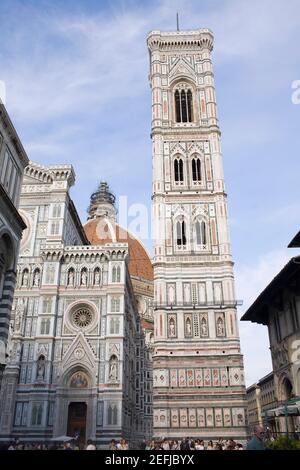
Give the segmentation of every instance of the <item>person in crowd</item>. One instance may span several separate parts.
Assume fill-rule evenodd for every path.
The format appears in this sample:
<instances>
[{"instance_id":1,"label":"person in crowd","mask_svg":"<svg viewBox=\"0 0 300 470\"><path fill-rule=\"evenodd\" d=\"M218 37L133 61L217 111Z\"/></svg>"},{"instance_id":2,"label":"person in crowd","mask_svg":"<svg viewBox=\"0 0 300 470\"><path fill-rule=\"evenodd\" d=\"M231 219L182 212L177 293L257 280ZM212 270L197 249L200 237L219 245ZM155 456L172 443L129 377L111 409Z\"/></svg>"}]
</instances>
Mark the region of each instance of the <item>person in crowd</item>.
<instances>
[{"instance_id":1,"label":"person in crowd","mask_svg":"<svg viewBox=\"0 0 300 470\"><path fill-rule=\"evenodd\" d=\"M172 446L170 446L170 449L173 450L180 450L180 446L179 445L178 440L174 440L173 442L172 440Z\"/></svg>"},{"instance_id":2,"label":"person in crowd","mask_svg":"<svg viewBox=\"0 0 300 470\"><path fill-rule=\"evenodd\" d=\"M71 443L70 442L66 442L64 445L63 449L66 450L73 450L71 446Z\"/></svg>"},{"instance_id":3,"label":"person in crowd","mask_svg":"<svg viewBox=\"0 0 300 470\"><path fill-rule=\"evenodd\" d=\"M170 446L168 441L167 438L164 438L162 443L161 446L162 450L170 450Z\"/></svg>"},{"instance_id":4,"label":"person in crowd","mask_svg":"<svg viewBox=\"0 0 300 470\"><path fill-rule=\"evenodd\" d=\"M253 436L251 440L247 443L247 450L264 450L266 449L265 445L263 441L264 432L264 428L262 426L258 425L254 427Z\"/></svg>"},{"instance_id":5,"label":"person in crowd","mask_svg":"<svg viewBox=\"0 0 300 470\"><path fill-rule=\"evenodd\" d=\"M139 446L140 450L146 450L147 444L145 439L143 439Z\"/></svg>"},{"instance_id":6,"label":"person in crowd","mask_svg":"<svg viewBox=\"0 0 300 470\"><path fill-rule=\"evenodd\" d=\"M189 444L189 440L190 439L187 438L183 439L183 440L180 445L180 450L185 451L191 450L190 449Z\"/></svg>"},{"instance_id":7,"label":"person in crowd","mask_svg":"<svg viewBox=\"0 0 300 470\"><path fill-rule=\"evenodd\" d=\"M200 439L196 440L195 446L195 450L205 450L204 441L202 440L198 440Z\"/></svg>"},{"instance_id":8,"label":"person in crowd","mask_svg":"<svg viewBox=\"0 0 300 470\"><path fill-rule=\"evenodd\" d=\"M236 446L236 444L234 440L230 439L227 441L226 450L235 450Z\"/></svg>"},{"instance_id":9,"label":"person in crowd","mask_svg":"<svg viewBox=\"0 0 300 470\"><path fill-rule=\"evenodd\" d=\"M153 450L155 447L155 442L153 439L150 443L150 449L148 450Z\"/></svg>"},{"instance_id":10,"label":"person in crowd","mask_svg":"<svg viewBox=\"0 0 300 470\"><path fill-rule=\"evenodd\" d=\"M119 444L118 446L118 450L128 450L129 448L128 442L124 439L121 439Z\"/></svg>"},{"instance_id":11,"label":"person in crowd","mask_svg":"<svg viewBox=\"0 0 300 470\"><path fill-rule=\"evenodd\" d=\"M195 441L193 440L191 440L189 446L190 446L190 450L193 451L195 450Z\"/></svg>"},{"instance_id":12,"label":"person in crowd","mask_svg":"<svg viewBox=\"0 0 300 470\"><path fill-rule=\"evenodd\" d=\"M210 440L208 443L207 448L207 450L214 450L214 446L213 441Z\"/></svg>"},{"instance_id":13,"label":"person in crowd","mask_svg":"<svg viewBox=\"0 0 300 470\"><path fill-rule=\"evenodd\" d=\"M218 450L222 450L223 452L223 445L219 442L218 441L215 445L215 448L213 449Z\"/></svg>"},{"instance_id":14,"label":"person in crowd","mask_svg":"<svg viewBox=\"0 0 300 470\"><path fill-rule=\"evenodd\" d=\"M87 442L86 450L96 450L96 446L93 444L92 440L89 439Z\"/></svg>"},{"instance_id":15,"label":"person in crowd","mask_svg":"<svg viewBox=\"0 0 300 470\"><path fill-rule=\"evenodd\" d=\"M118 450L117 444L115 440L116 439L112 439L109 445L109 450Z\"/></svg>"}]
</instances>

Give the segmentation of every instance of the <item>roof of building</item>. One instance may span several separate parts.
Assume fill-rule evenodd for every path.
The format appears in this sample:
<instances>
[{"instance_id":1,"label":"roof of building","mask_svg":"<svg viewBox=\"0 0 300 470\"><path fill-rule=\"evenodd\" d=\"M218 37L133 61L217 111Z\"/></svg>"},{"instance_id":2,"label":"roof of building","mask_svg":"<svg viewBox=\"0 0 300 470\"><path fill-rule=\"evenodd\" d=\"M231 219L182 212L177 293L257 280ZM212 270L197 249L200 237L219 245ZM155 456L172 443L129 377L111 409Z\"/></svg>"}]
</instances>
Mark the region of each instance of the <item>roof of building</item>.
<instances>
[{"instance_id":1,"label":"roof of building","mask_svg":"<svg viewBox=\"0 0 300 470\"><path fill-rule=\"evenodd\" d=\"M128 243L129 249L129 272L131 276L153 281L153 268L151 260L146 250L143 246L142 243L129 232L123 228L118 224L107 218L97 218L88 221L84 226L85 233L92 246L93 245L103 245L114 242Z\"/></svg>"},{"instance_id":2,"label":"roof of building","mask_svg":"<svg viewBox=\"0 0 300 470\"><path fill-rule=\"evenodd\" d=\"M300 266L300 256L289 259L289 261L284 267L274 278L262 292L248 309L241 319L243 321L249 321L266 325L268 324L268 307L272 299L279 294L281 289L292 286L293 282L295 282L294 277L297 274L299 278Z\"/></svg>"},{"instance_id":3,"label":"roof of building","mask_svg":"<svg viewBox=\"0 0 300 470\"><path fill-rule=\"evenodd\" d=\"M300 247L300 230L294 237L291 241L288 246L288 248L296 248Z\"/></svg>"},{"instance_id":4,"label":"roof of building","mask_svg":"<svg viewBox=\"0 0 300 470\"><path fill-rule=\"evenodd\" d=\"M274 379L274 375L273 371L269 373L263 377L258 381L258 385L261 385L267 382L273 381Z\"/></svg>"}]
</instances>

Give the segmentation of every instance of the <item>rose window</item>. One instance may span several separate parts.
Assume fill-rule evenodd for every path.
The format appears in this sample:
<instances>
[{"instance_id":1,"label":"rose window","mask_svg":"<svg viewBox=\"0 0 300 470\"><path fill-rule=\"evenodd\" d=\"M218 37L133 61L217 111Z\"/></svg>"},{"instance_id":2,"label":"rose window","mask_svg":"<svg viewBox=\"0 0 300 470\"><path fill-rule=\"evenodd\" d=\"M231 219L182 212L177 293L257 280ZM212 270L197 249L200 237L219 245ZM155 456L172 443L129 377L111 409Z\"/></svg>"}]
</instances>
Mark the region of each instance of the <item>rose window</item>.
<instances>
[{"instance_id":1,"label":"rose window","mask_svg":"<svg viewBox=\"0 0 300 470\"><path fill-rule=\"evenodd\" d=\"M92 323L93 317L91 311L86 308L80 308L74 312L72 316L73 317L73 321L76 326L80 328L84 328L88 326Z\"/></svg>"}]
</instances>

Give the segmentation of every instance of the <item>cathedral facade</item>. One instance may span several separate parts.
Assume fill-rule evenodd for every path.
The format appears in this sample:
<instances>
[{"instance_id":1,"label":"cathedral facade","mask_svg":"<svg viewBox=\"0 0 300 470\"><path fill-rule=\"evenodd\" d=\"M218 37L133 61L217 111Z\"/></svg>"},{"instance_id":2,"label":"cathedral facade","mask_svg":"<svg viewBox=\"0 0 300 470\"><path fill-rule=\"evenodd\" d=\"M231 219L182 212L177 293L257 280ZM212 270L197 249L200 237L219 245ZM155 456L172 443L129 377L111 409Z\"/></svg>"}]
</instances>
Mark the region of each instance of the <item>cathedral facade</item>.
<instances>
[{"instance_id":1,"label":"cathedral facade","mask_svg":"<svg viewBox=\"0 0 300 470\"><path fill-rule=\"evenodd\" d=\"M150 299L152 295L152 267L148 255L138 241L115 223L115 197L104 182L92 196L87 226L82 226L69 193L75 179L71 165L45 167L31 163L26 169L20 202L20 212L27 226L21 245L9 343L9 360L4 373L0 400L1 406L0 439L5 440L13 437L31 441L48 441L52 438L64 435L75 436L81 440L92 439L100 445L106 445L112 439L126 438L132 443L152 434L152 406L146 396L151 395L152 373L150 360L152 348ZM135 256L139 257L141 268L135 266ZM149 322L150 330L144 328L144 322Z\"/></svg>"},{"instance_id":2,"label":"cathedral facade","mask_svg":"<svg viewBox=\"0 0 300 470\"><path fill-rule=\"evenodd\" d=\"M152 92L152 129L154 242L154 322L155 352L153 358L154 435L175 438L190 436L213 440L222 437L243 440L246 436L246 408L243 359L241 354L236 309L233 268L228 227L226 194L225 190L211 53L213 48L213 35L208 29L193 31L162 32L154 31L149 34L147 40L150 57L150 81Z\"/></svg>"}]
</instances>

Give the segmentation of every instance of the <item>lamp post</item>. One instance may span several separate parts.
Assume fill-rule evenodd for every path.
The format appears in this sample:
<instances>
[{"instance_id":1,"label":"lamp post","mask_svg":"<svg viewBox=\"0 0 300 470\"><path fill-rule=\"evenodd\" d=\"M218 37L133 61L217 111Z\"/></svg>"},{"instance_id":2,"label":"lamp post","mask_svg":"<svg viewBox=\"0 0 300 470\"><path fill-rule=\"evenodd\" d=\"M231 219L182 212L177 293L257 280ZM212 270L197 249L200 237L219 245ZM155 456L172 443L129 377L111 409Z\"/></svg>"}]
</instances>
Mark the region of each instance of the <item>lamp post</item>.
<instances>
[{"instance_id":1,"label":"lamp post","mask_svg":"<svg viewBox=\"0 0 300 470\"><path fill-rule=\"evenodd\" d=\"M286 434L287 439L289 435L288 426L288 406L286 401L284 407L285 416L285 420Z\"/></svg>"}]
</instances>

